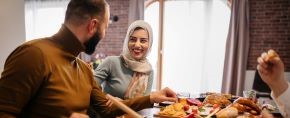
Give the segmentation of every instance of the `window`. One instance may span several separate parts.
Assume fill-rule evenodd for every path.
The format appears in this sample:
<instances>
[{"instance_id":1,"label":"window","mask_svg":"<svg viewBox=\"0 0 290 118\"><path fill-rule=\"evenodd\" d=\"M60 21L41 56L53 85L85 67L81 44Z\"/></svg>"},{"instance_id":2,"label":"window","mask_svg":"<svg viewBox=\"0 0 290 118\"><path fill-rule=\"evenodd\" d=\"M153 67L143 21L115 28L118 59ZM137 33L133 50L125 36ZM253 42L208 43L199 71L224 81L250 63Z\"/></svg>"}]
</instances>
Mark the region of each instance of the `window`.
<instances>
[{"instance_id":1,"label":"window","mask_svg":"<svg viewBox=\"0 0 290 118\"><path fill-rule=\"evenodd\" d=\"M60 0L54 1L56 0L46 1L37 1L30 0L32 1L25 1L25 13L26 41L41 37L50 36L57 32L60 28L64 20L65 13L66 7L69 1L67 0Z\"/></svg>"},{"instance_id":2,"label":"window","mask_svg":"<svg viewBox=\"0 0 290 118\"><path fill-rule=\"evenodd\" d=\"M153 90L156 90L156 86L157 70L157 60L158 54L157 56L158 48L158 16L158 11L159 3L157 2L155 2L152 4L145 10L144 19L146 21L151 25L153 32L153 43L152 45L150 54L148 55L148 59L152 65L154 73L154 79L152 87Z\"/></svg>"},{"instance_id":3,"label":"window","mask_svg":"<svg viewBox=\"0 0 290 118\"><path fill-rule=\"evenodd\" d=\"M225 46L230 17L230 10L226 4L226 0L167 0L164 5L164 17L163 45L162 88L167 86L179 92L188 92L192 94L196 94L209 91L216 92L220 92L222 79L225 50ZM156 15L158 17L158 5L158 1L148 7L145 12L145 20L149 22L152 25L154 33L154 46L158 45L158 39L156 35L158 31L158 20L154 20ZM152 51L151 58L156 59L157 53ZM151 63L155 66L156 61Z\"/></svg>"}]
</instances>

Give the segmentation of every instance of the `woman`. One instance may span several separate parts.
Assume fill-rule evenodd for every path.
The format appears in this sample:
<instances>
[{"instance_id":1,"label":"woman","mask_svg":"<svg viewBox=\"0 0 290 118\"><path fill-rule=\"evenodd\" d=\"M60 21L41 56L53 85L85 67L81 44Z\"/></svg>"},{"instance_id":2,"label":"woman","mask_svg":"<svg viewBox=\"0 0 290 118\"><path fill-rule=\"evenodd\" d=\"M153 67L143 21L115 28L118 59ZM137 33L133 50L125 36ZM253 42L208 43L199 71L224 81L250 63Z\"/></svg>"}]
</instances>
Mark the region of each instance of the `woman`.
<instances>
[{"instance_id":1,"label":"woman","mask_svg":"<svg viewBox=\"0 0 290 118\"><path fill-rule=\"evenodd\" d=\"M150 51L153 41L152 30L149 24L141 20L139 20L132 23L129 27L127 31L126 37L123 44L123 50L120 56L111 56L106 58L97 68L94 73L95 79L102 87L104 92L112 95L113 96L118 97L122 99L134 98L135 97L147 95L151 92L153 77L153 73L151 65L146 57Z\"/></svg>"}]
</instances>

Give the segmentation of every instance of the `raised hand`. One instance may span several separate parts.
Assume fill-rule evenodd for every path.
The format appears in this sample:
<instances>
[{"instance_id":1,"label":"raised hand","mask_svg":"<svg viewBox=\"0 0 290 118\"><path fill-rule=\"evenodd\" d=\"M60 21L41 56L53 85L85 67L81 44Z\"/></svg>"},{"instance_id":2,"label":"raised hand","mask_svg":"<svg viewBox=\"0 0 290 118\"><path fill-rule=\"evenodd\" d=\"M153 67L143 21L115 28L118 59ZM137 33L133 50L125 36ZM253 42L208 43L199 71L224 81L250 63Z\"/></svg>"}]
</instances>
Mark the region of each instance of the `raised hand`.
<instances>
[{"instance_id":1,"label":"raised hand","mask_svg":"<svg viewBox=\"0 0 290 118\"><path fill-rule=\"evenodd\" d=\"M283 91L287 89L288 85L288 83L286 79L284 77L284 65L279 56L274 50L270 50L267 52L262 53L260 57L259 56L257 60L258 62L257 69L262 79L273 91L275 96L279 96Z\"/></svg>"}]
</instances>

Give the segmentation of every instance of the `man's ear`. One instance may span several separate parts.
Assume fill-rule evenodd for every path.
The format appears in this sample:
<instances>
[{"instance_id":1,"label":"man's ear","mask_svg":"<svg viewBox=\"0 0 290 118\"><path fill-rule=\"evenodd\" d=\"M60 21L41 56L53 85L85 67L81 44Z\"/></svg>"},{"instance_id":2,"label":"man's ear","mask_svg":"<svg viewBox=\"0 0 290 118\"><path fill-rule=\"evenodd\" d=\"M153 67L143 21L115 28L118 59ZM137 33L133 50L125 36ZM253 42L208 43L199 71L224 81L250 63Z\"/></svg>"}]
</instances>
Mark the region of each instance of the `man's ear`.
<instances>
[{"instance_id":1,"label":"man's ear","mask_svg":"<svg viewBox=\"0 0 290 118\"><path fill-rule=\"evenodd\" d=\"M99 23L98 19L91 19L88 26L89 33L93 34L97 31L95 30L99 30L97 28L99 24Z\"/></svg>"}]
</instances>

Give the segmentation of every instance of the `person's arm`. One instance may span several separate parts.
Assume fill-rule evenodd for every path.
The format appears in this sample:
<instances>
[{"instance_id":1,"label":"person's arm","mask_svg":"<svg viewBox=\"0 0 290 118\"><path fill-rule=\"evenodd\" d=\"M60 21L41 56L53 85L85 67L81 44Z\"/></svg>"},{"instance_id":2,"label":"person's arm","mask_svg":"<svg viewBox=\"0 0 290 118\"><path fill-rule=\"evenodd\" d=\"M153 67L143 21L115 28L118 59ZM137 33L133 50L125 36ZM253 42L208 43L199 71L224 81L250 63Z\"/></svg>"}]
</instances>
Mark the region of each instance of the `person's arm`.
<instances>
[{"instance_id":1,"label":"person's arm","mask_svg":"<svg viewBox=\"0 0 290 118\"><path fill-rule=\"evenodd\" d=\"M152 70L149 75L147 86L145 93L145 95L149 95L152 90L152 86L154 77L153 70Z\"/></svg>"},{"instance_id":2,"label":"person's arm","mask_svg":"<svg viewBox=\"0 0 290 118\"><path fill-rule=\"evenodd\" d=\"M284 117L289 117L290 111L290 103L289 98L290 94L290 90L288 81L285 79L284 72L284 65L279 56L274 50L269 50L266 54L266 52L261 55L257 60L258 62L257 69L263 81L269 86L272 91L271 95L278 107Z\"/></svg>"},{"instance_id":3,"label":"person's arm","mask_svg":"<svg viewBox=\"0 0 290 118\"><path fill-rule=\"evenodd\" d=\"M68 117L71 118L89 118L89 116L85 114L79 113L73 113Z\"/></svg>"},{"instance_id":4,"label":"person's arm","mask_svg":"<svg viewBox=\"0 0 290 118\"><path fill-rule=\"evenodd\" d=\"M277 97L285 91L288 87L288 81L285 79L284 74L284 65L279 56L274 50L269 50L266 54L266 52L261 54L257 61L258 61L257 69L262 79L270 88L273 92L275 97Z\"/></svg>"},{"instance_id":5,"label":"person's arm","mask_svg":"<svg viewBox=\"0 0 290 118\"><path fill-rule=\"evenodd\" d=\"M149 95L141 97L137 97L132 99L123 100L122 102L134 110L137 111L141 110L145 108L149 108L153 106L153 103L157 103L165 101L171 101L176 102L176 94L168 88L166 88L162 90L161 91L153 92ZM113 104L112 106L107 106L106 104L108 100L103 92L96 86L95 86L92 91L91 96L91 105L95 111L96 111L103 117L115 117L124 114L124 111L123 111Z\"/></svg>"},{"instance_id":6,"label":"person's arm","mask_svg":"<svg viewBox=\"0 0 290 118\"><path fill-rule=\"evenodd\" d=\"M110 106L107 106L107 104L108 100L105 95L101 90L99 87L94 87L92 91L91 98L91 105L94 110L98 112L98 114L102 116L103 117L114 117L119 116L125 113L121 110L116 106L114 104ZM144 97L140 97L128 100L121 101L131 108L137 111L142 109L152 107L153 105L150 101L150 97L148 96Z\"/></svg>"},{"instance_id":7,"label":"person's arm","mask_svg":"<svg viewBox=\"0 0 290 118\"><path fill-rule=\"evenodd\" d=\"M40 86L44 78L43 75L44 70L43 59L41 51L37 48L25 45L19 47L10 54L5 63L3 72L2 73L0 81L0 117L4 117L11 118L15 117L20 114L22 110L28 102L35 94Z\"/></svg>"},{"instance_id":8,"label":"person's arm","mask_svg":"<svg viewBox=\"0 0 290 118\"><path fill-rule=\"evenodd\" d=\"M279 109L282 115L286 118L290 117L290 103L289 99L290 93L290 83L288 83L288 89L287 87L286 91L282 92L282 94L280 94L277 98L274 94L274 92L271 93L271 96L275 102Z\"/></svg>"},{"instance_id":9,"label":"person's arm","mask_svg":"<svg viewBox=\"0 0 290 118\"><path fill-rule=\"evenodd\" d=\"M110 72L111 62L109 58L106 58L103 62L102 61L94 71L94 78L96 82L97 80L97 84L101 87L102 83L110 76Z\"/></svg>"}]
</instances>

